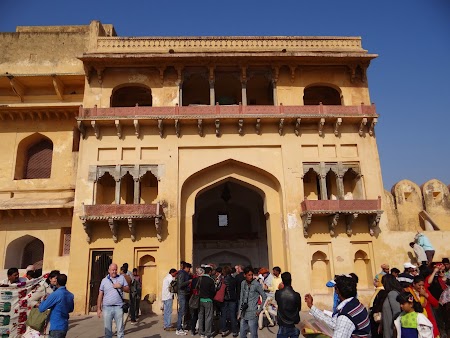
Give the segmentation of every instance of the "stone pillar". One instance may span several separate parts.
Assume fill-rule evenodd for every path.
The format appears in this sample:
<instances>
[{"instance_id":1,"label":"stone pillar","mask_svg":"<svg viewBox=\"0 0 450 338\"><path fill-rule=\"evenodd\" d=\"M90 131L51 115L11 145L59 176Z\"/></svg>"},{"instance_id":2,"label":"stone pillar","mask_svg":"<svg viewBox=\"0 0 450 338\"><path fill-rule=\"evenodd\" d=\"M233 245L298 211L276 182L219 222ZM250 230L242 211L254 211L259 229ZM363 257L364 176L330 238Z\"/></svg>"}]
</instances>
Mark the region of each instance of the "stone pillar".
<instances>
[{"instance_id":1,"label":"stone pillar","mask_svg":"<svg viewBox=\"0 0 450 338\"><path fill-rule=\"evenodd\" d=\"M121 184L121 178L115 178L116 185L115 186L115 204L120 204L120 200Z\"/></svg>"},{"instance_id":2,"label":"stone pillar","mask_svg":"<svg viewBox=\"0 0 450 338\"><path fill-rule=\"evenodd\" d=\"M182 88L183 84L182 82L179 82L178 86L179 88L179 107L182 107L183 103L182 98L183 92Z\"/></svg>"},{"instance_id":3,"label":"stone pillar","mask_svg":"<svg viewBox=\"0 0 450 338\"><path fill-rule=\"evenodd\" d=\"M321 174L320 177L320 184L321 196L321 200L326 200L328 199L327 192L326 179L326 175Z\"/></svg>"},{"instance_id":4,"label":"stone pillar","mask_svg":"<svg viewBox=\"0 0 450 338\"><path fill-rule=\"evenodd\" d=\"M342 174L338 174L337 176L336 174L336 179L338 194L338 199L343 200L344 198L345 193L344 190L343 176Z\"/></svg>"},{"instance_id":5,"label":"stone pillar","mask_svg":"<svg viewBox=\"0 0 450 338\"><path fill-rule=\"evenodd\" d=\"M134 198L133 203L136 204L140 204L140 182L139 178L134 178Z\"/></svg>"},{"instance_id":6,"label":"stone pillar","mask_svg":"<svg viewBox=\"0 0 450 338\"><path fill-rule=\"evenodd\" d=\"M273 91L273 101L275 106L278 105L277 92L277 81L274 79L272 79Z\"/></svg>"},{"instance_id":7,"label":"stone pillar","mask_svg":"<svg viewBox=\"0 0 450 338\"><path fill-rule=\"evenodd\" d=\"M214 79L210 79L209 81L210 89L210 105L213 106L215 105L215 91L214 84L215 86L215 81Z\"/></svg>"},{"instance_id":8,"label":"stone pillar","mask_svg":"<svg viewBox=\"0 0 450 338\"><path fill-rule=\"evenodd\" d=\"M242 88L242 105L245 106L247 105L247 92L246 88L247 82L246 80L241 80Z\"/></svg>"}]
</instances>

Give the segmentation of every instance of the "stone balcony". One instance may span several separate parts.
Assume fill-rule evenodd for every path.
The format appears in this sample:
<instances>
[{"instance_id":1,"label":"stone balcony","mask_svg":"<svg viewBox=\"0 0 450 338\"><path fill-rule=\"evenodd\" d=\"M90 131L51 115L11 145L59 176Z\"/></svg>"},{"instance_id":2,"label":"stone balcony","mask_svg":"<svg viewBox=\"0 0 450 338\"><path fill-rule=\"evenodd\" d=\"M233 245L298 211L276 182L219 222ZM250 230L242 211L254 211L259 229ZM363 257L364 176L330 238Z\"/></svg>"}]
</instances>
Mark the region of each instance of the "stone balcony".
<instances>
[{"instance_id":1,"label":"stone balcony","mask_svg":"<svg viewBox=\"0 0 450 338\"><path fill-rule=\"evenodd\" d=\"M301 126L315 124L321 137L325 124L331 124L335 135L339 135L342 124L352 124L358 126L358 131L361 137L367 132L373 135L378 116L374 104L370 105L345 106L337 105L321 105L293 106L276 105L258 106L232 105L166 106L162 107L142 107L86 108L80 107L78 119L78 126L84 138L88 128L93 128L96 137L100 139L100 132L102 127L108 126L117 128L117 136L121 138L123 126L128 125L134 126L136 136L140 136L140 125L151 125L159 128L159 135L163 138L165 126L174 126L176 135L180 138L183 125L197 125L198 135L203 136L203 128L206 123L214 125L216 136L220 137L222 124L235 124L237 133L243 135L244 125L253 124L257 134L261 133L261 123L272 124L277 127L280 135L290 131L294 132L298 136L301 132Z\"/></svg>"},{"instance_id":2,"label":"stone balcony","mask_svg":"<svg viewBox=\"0 0 450 338\"><path fill-rule=\"evenodd\" d=\"M328 217L328 220L330 235L334 236L336 226L341 215L345 216L346 228L346 233L350 236L352 233L351 223L360 215L368 215L369 231L370 235L374 235L374 231L378 226L382 212L381 207L381 197L375 200L304 200L301 204L301 215L303 223L305 237L308 236L308 230L313 217Z\"/></svg>"},{"instance_id":3,"label":"stone balcony","mask_svg":"<svg viewBox=\"0 0 450 338\"><path fill-rule=\"evenodd\" d=\"M161 205L158 203L154 204L113 204L83 205L83 213L80 217L85 231L87 235L87 242L90 243L92 239L92 228L94 223L107 222L111 230L114 242L118 242L118 226L120 221L127 221L131 236L132 241L136 241L136 221L144 220L154 221L158 240L162 241L160 221L163 217Z\"/></svg>"}]
</instances>

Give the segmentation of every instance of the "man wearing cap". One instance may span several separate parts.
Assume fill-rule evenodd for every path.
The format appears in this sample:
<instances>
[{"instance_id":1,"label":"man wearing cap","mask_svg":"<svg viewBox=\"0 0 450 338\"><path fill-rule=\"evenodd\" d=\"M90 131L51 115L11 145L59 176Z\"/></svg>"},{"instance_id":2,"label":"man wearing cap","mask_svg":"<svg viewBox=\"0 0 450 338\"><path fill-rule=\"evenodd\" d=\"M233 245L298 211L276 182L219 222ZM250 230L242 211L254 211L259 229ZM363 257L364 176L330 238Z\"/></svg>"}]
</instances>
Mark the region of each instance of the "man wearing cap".
<instances>
[{"instance_id":1,"label":"man wearing cap","mask_svg":"<svg viewBox=\"0 0 450 338\"><path fill-rule=\"evenodd\" d=\"M397 278L402 287L403 288L407 288L412 284L414 277L413 273L417 267L412 264L408 262L407 262L403 264L404 268L404 272L399 274Z\"/></svg>"},{"instance_id":2,"label":"man wearing cap","mask_svg":"<svg viewBox=\"0 0 450 338\"><path fill-rule=\"evenodd\" d=\"M424 250L421 246L414 242L410 242L409 244L410 246L413 250L416 256L416 257L418 264L427 264L428 260L428 259Z\"/></svg>"},{"instance_id":3,"label":"man wearing cap","mask_svg":"<svg viewBox=\"0 0 450 338\"><path fill-rule=\"evenodd\" d=\"M387 263L381 265L381 272L376 275L374 279L373 283L376 288L381 287L382 285L381 281L383 276L388 273L389 273L389 269L390 267Z\"/></svg>"}]
</instances>

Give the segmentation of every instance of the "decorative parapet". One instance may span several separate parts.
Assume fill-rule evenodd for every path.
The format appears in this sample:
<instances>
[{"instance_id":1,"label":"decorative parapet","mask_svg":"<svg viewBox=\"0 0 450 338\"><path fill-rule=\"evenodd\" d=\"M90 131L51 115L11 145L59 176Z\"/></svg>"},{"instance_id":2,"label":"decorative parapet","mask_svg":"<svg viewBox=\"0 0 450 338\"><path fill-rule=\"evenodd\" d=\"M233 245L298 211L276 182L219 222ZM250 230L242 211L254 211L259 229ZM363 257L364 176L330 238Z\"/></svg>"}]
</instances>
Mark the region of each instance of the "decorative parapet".
<instances>
[{"instance_id":1,"label":"decorative parapet","mask_svg":"<svg viewBox=\"0 0 450 338\"><path fill-rule=\"evenodd\" d=\"M362 46L360 37L315 37L293 36L269 36L265 37L98 37L96 42L87 53L185 53L201 52L208 53L226 52L230 53L237 52L318 52L328 51L333 52L353 52L366 53Z\"/></svg>"},{"instance_id":2,"label":"decorative parapet","mask_svg":"<svg viewBox=\"0 0 450 338\"><path fill-rule=\"evenodd\" d=\"M118 239L117 235L118 223L120 221L127 221L131 236L132 241L136 241L135 222L139 220L154 220L158 240L162 241L160 221L163 218L162 209L159 203L155 204L118 204L83 205L83 215L80 216L85 231L87 235L87 242L90 243L92 239L92 230L93 222L103 222L107 221L112 233L113 240L117 243Z\"/></svg>"},{"instance_id":3,"label":"decorative parapet","mask_svg":"<svg viewBox=\"0 0 450 338\"><path fill-rule=\"evenodd\" d=\"M363 116L373 117L377 116L376 112L376 108L374 104L368 105L361 104L356 106L322 105L292 106L277 105L251 106L236 105L226 106L217 105L213 106L208 105L202 106L186 106L142 107L138 106L134 107L88 108L80 107L79 114L79 119L126 118L177 118L226 117L249 117L253 118L258 117L277 117L284 116L291 117L295 116L306 117L317 117L324 118L329 117L344 116L365 117Z\"/></svg>"},{"instance_id":4,"label":"decorative parapet","mask_svg":"<svg viewBox=\"0 0 450 338\"><path fill-rule=\"evenodd\" d=\"M369 234L373 236L378 225L383 212L381 209L381 196L376 200L304 200L301 204L301 215L303 223L305 237L308 236L308 230L314 216L321 217L328 216L329 230L332 237L335 233L335 229L338 223L340 216L344 216L346 224L346 233L350 236L352 233L351 225L358 216L363 214L368 215Z\"/></svg>"}]
</instances>

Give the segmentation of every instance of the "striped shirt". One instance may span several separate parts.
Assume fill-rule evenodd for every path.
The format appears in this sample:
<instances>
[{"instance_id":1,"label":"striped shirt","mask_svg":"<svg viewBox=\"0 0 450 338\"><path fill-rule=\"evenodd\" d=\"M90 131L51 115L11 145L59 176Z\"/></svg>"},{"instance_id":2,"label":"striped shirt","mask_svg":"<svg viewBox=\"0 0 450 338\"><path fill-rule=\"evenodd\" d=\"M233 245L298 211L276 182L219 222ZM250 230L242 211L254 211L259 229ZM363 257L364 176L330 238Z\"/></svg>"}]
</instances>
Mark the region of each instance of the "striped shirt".
<instances>
[{"instance_id":1,"label":"striped shirt","mask_svg":"<svg viewBox=\"0 0 450 338\"><path fill-rule=\"evenodd\" d=\"M100 291L104 293L103 298L103 306L123 306L123 291L119 289L115 289L112 284L119 283L123 286L129 286L123 275L119 275L114 278L107 275L101 282L100 287Z\"/></svg>"}]
</instances>

